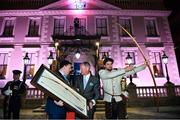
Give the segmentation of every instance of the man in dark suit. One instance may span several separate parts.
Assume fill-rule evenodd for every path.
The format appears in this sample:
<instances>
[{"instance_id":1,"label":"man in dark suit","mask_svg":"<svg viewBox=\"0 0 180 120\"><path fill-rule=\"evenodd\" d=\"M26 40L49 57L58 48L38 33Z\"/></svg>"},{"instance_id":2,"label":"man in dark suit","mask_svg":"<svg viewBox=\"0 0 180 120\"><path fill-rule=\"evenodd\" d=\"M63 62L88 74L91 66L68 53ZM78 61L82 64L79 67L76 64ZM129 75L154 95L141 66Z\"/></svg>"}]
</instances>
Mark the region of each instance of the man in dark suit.
<instances>
[{"instance_id":1,"label":"man in dark suit","mask_svg":"<svg viewBox=\"0 0 180 120\"><path fill-rule=\"evenodd\" d=\"M95 110L96 100L100 97L99 88L100 84L99 79L91 74L90 69L90 64L87 62L83 62L83 64L82 62L80 66L81 74L81 75L76 77L76 87L77 89L80 93L81 94L87 99L88 109L88 117L89 119L93 119L94 112Z\"/></svg>"},{"instance_id":2,"label":"man in dark suit","mask_svg":"<svg viewBox=\"0 0 180 120\"><path fill-rule=\"evenodd\" d=\"M56 101L49 97L48 98L46 104L45 112L46 111L48 115L49 120L50 119L66 119L66 114L67 110L64 106L64 105L63 101L59 100L61 101ZM72 65L69 61L65 60L61 62L60 65L60 69L57 73L64 81L67 84L69 84L68 76L72 69Z\"/></svg>"}]
</instances>

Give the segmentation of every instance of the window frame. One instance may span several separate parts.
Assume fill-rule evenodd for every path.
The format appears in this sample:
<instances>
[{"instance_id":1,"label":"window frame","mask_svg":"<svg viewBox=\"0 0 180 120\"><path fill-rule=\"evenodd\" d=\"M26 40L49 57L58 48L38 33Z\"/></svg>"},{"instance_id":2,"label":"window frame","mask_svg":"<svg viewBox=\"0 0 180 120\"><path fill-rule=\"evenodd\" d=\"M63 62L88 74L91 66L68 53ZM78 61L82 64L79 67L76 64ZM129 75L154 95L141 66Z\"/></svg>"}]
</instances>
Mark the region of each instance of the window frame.
<instances>
[{"instance_id":1,"label":"window frame","mask_svg":"<svg viewBox=\"0 0 180 120\"><path fill-rule=\"evenodd\" d=\"M122 25L122 27L124 27L132 36L134 34L133 29L133 25L132 18L130 17L119 17L118 21L120 25ZM122 37L129 37L129 36L126 32L122 30L123 29L119 27L119 36ZM130 32L125 26L120 23L122 19L123 20L126 22L126 20L128 20L130 24L129 23L130 27Z\"/></svg>"},{"instance_id":2,"label":"window frame","mask_svg":"<svg viewBox=\"0 0 180 120\"><path fill-rule=\"evenodd\" d=\"M109 31L108 26L108 17L106 16L96 16L95 19L95 29L96 35L107 36L109 35L108 29ZM106 34L101 34L103 33L99 34L98 35L97 28L97 19L102 19L106 20ZM101 30L102 33L102 28ZM99 27L101 28L103 27ZM103 28L105 28L104 26ZM102 25L102 22L101 23Z\"/></svg>"},{"instance_id":3,"label":"window frame","mask_svg":"<svg viewBox=\"0 0 180 120\"><path fill-rule=\"evenodd\" d=\"M14 33L16 24L16 17L5 17L3 20L3 22L1 30L1 37L6 37L4 38L10 37L10 38L14 37ZM5 33L6 23L8 21L12 21L13 23L12 22L13 26L11 35L5 35L4 31Z\"/></svg>"},{"instance_id":4,"label":"window frame","mask_svg":"<svg viewBox=\"0 0 180 120\"><path fill-rule=\"evenodd\" d=\"M156 18L152 17L145 17L144 19L144 23L145 27L146 37L159 37L159 33L158 29L157 22ZM149 35L148 32L147 25L147 21L151 21L149 20L153 21L154 26L155 28L154 29L156 33L153 35Z\"/></svg>"},{"instance_id":5,"label":"window frame","mask_svg":"<svg viewBox=\"0 0 180 120\"><path fill-rule=\"evenodd\" d=\"M27 34L26 37L40 37L41 25L41 17L29 17L28 22ZM34 34L30 33L31 26L30 28L31 21L35 21L35 27L39 26L38 27L37 33L32 33ZM34 30L33 29L33 31L34 31Z\"/></svg>"}]
</instances>

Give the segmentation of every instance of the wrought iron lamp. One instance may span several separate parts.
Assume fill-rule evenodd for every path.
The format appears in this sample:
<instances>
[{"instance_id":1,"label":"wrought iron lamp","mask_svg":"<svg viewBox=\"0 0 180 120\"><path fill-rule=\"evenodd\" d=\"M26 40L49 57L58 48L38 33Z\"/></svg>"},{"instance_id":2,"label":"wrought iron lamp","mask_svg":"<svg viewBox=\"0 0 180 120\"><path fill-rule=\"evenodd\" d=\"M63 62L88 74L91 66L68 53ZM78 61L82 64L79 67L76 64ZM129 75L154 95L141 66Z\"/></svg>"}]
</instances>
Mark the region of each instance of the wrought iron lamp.
<instances>
[{"instance_id":1,"label":"wrought iron lamp","mask_svg":"<svg viewBox=\"0 0 180 120\"><path fill-rule=\"evenodd\" d=\"M77 50L75 54L76 59L79 59L81 55L79 50Z\"/></svg>"},{"instance_id":2,"label":"wrought iron lamp","mask_svg":"<svg viewBox=\"0 0 180 120\"><path fill-rule=\"evenodd\" d=\"M51 66L53 62L54 58L53 57L53 52L51 50L50 53L47 59L48 59L48 63L51 69Z\"/></svg>"},{"instance_id":3,"label":"wrought iron lamp","mask_svg":"<svg viewBox=\"0 0 180 120\"><path fill-rule=\"evenodd\" d=\"M167 65L168 63L168 57L165 53L165 51L163 51L162 60L165 65L166 73L167 84L168 83L170 83L170 78L169 77Z\"/></svg>"},{"instance_id":4,"label":"wrought iron lamp","mask_svg":"<svg viewBox=\"0 0 180 120\"><path fill-rule=\"evenodd\" d=\"M23 57L24 65L24 70L23 81L26 81L26 72L27 66L29 63L30 59L28 55L28 53L26 53L24 59Z\"/></svg>"},{"instance_id":5,"label":"wrought iron lamp","mask_svg":"<svg viewBox=\"0 0 180 120\"><path fill-rule=\"evenodd\" d=\"M128 54L126 58L126 63L130 66L132 63L132 58L129 53L128 51ZM132 78L133 80L132 75L129 76L130 82L132 85Z\"/></svg>"}]
</instances>

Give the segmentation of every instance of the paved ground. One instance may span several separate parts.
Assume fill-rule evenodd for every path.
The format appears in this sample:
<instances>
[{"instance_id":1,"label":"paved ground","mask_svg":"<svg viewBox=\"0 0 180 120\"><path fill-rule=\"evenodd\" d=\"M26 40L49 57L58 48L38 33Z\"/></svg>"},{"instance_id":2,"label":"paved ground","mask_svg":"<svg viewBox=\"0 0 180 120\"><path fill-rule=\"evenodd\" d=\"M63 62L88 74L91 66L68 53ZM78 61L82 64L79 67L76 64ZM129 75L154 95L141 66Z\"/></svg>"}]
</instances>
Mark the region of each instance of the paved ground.
<instances>
[{"instance_id":1,"label":"paved ground","mask_svg":"<svg viewBox=\"0 0 180 120\"><path fill-rule=\"evenodd\" d=\"M180 119L180 106L164 106L166 107L161 107L159 108L159 112L157 112L157 108L155 107L134 107L128 108L128 119L174 119L172 120L176 119ZM20 118L25 119L46 119L46 117L45 113L41 112L32 112L32 109L24 109L21 111L21 115ZM103 118L104 118L103 112L99 112L98 114L97 112L97 117L98 119ZM0 120L2 117L2 109L0 109Z\"/></svg>"}]
</instances>

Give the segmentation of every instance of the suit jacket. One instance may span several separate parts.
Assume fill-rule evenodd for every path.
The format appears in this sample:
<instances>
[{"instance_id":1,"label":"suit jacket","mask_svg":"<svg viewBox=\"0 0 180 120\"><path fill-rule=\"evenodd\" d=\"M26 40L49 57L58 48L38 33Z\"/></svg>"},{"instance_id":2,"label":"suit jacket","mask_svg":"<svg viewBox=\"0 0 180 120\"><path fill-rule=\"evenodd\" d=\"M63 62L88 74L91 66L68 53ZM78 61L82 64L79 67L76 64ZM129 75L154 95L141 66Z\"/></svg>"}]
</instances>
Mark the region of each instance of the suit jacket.
<instances>
[{"instance_id":1,"label":"suit jacket","mask_svg":"<svg viewBox=\"0 0 180 120\"><path fill-rule=\"evenodd\" d=\"M121 69L109 71L105 69L100 70L99 73L100 79L102 80L104 92L104 101L109 102L111 102L112 95L116 95L114 97L116 101L121 101L122 99L120 95L123 94L121 90L121 81L123 76L128 76L145 69L146 65L142 64L144 65L141 65L137 67L136 66L133 70L126 72L125 73L125 69Z\"/></svg>"},{"instance_id":2,"label":"suit jacket","mask_svg":"<svg viewBox=\"0 0 180 120\"><path fill-rule=\"evenodd\" d=\"M100 84L99 79L97 77L90 75L92 76L90 76L85 89L84 90L83 77L81 74L80 76L78 76L74 79L76 79L76 89L78 90L80 94L84 96L87 100L88 102L93 99L96 101L98 98L99 100L100 94L100 90L99 92Z\"/></svg>"},{"instance_id":3,"label":"suit jacket","mask_svg":"<svg viewBox=\"0 0 180 120\"><path fill-rule=\"evenodd\" d=\"M49 97L47 99L45 110L48 114L66 114L67 111L65 107L63 106L59 106L55 104L53 99ZM59 75L66 84L69 84L69 81L65 80L64 76L59 72L55 73L58 75Z\"/></svg>"}]
</instances>

